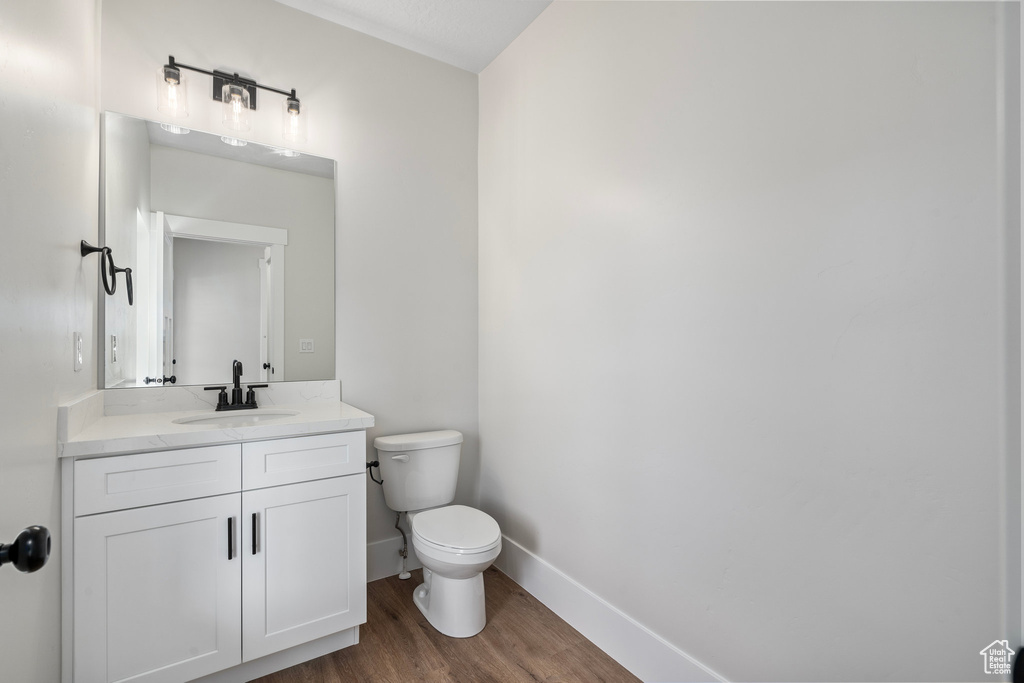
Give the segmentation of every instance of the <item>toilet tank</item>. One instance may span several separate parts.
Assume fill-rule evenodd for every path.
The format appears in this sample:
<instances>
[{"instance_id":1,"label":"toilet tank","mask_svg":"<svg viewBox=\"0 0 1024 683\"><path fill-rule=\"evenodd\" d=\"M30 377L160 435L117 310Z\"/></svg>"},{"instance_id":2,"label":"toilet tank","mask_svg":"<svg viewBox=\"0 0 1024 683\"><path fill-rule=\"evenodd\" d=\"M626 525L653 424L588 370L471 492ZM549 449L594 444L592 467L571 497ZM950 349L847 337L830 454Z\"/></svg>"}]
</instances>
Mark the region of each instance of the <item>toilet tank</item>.
<instances>
[{"instance_id":1,"label":"toilet tank","mask_svg":"<svg viewBox=\"0 0 1024 683\"><path fill-rule=\"evenodd\" d=\"M386 504L391 509L397 511L419 510L448 504L454 499L463 437L460 432L453 430L443 430L381 437L375 438L374 445L377 451Z\"/></svg>"}]
</instances>

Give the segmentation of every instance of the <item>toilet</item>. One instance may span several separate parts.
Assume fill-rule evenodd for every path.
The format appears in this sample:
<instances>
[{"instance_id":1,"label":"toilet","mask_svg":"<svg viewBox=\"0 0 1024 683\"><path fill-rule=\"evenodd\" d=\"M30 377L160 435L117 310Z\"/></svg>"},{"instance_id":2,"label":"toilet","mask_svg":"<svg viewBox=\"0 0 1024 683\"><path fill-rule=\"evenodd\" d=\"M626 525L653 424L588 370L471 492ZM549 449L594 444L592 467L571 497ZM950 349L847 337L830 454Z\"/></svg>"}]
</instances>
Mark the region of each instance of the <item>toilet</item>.
<instances>
[{"instance_id":1,"label":"toilet","mask_svg":"<svg viewBox=\"0 0 1024 683\"><path fill-rule=\"evenodd\" d=\"M445 430L375 438L386 505L395 512L406 512L412 532L412 547L423 566L424 582L414 589L413 601L432 626L443 634L459 638L472 637L483 629L486 622L482 572L492 564L502 549L499 525L486 513L467 506L449 504L454 499L463 437L459 431Z\"/></svg>"}]
</instances>

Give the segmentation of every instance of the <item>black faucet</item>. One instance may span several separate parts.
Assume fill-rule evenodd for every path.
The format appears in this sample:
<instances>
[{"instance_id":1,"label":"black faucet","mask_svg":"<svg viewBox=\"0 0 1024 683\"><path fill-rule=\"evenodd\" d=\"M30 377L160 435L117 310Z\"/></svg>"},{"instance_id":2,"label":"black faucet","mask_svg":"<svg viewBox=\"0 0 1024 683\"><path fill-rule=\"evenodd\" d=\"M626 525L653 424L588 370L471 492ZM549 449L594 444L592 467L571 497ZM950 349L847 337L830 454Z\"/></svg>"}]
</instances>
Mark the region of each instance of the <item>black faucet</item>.
<instances>
[{"instance_id":1,"label":"black faucet","mask_svg":"<svg viewBox=\"0 0 1024 683\"><path fill-rule=\"evenodd\" d=\"M242 394L242 390L240 386L240 379L243 372L243 366L237 359L232 362L232 371L233 385L231 401L232 406L233 405L243 404Z\"/></svg>"},{"instance_id":2,"label":"black faucet","mask_svg":"<svg viewBox=\"0 0 1024 683\"><path fill-rule=\"evenodd\" d=\"M214 390L219 391L218 402L216 409L218 411L246 409L254 409L258 407L255 396L255 388L266 388L268 384L249 384L244 401L240 381L243 371L243 367L240 361L234 360L232 364L232 373L233 385L230 405L228 401L226 386L219 386L205 387L206 390Z\"/></svg>"}]
</instances>

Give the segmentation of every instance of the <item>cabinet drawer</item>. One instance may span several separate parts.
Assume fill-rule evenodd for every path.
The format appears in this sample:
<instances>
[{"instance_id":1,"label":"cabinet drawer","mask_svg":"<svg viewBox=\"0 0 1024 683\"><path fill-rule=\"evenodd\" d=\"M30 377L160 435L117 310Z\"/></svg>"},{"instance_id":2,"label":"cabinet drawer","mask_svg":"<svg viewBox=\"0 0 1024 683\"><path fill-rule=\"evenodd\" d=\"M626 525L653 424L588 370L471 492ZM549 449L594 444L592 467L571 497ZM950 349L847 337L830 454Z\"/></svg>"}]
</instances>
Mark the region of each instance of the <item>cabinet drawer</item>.
<instances>
[{"instance_id":1,"label":"cabinet drawer","mask_svg":"<svg viewBox=\"0 0 1024 683\"><path fill-rule=\"evenodd\" d=\"M293 438L243 444L242 475L243 488L246 490L358 473L365 471L365 431L357 431Z\"/></svg>"},{"instance_id":2,"label":"cabinet drawer","mask_svg":"<svg viewBox=\"0 0 1024 683\"><path fill-rule=\"evenodd\" d=\"M240 445L233 444L208 447L82 460L75 462L75 515L78 516L235 492L240 490L241 478Z\"/></svg>"}]
</instances>

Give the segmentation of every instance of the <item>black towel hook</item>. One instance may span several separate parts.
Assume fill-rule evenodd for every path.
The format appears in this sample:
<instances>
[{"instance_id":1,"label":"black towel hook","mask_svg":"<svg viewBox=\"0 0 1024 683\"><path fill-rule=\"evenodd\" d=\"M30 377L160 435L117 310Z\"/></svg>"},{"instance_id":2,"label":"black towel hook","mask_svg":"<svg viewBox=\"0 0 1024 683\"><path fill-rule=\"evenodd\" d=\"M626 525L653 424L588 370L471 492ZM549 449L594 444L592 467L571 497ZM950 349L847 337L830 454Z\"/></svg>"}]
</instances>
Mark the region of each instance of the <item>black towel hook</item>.
<instances>
[{"instance_id":1,"label":"black towel hook","mask_svg":"<svg viewBox=\"0 0 1024 683\"><path fill-rule=\"evenodd\" d=\"M112 250L108 247L96 247L81 239L80 251L83 258L92 253L100 253L102 279L105 292L109 295L114 295L116 291L116 273L125 273L127 280L127 293L129 306L133 305L133 285L131 268L120 268L115 265L112 256Z\"/></svg>"},{"instance_id":2,"label":"black towel hook","mask_svg":"<svg viewBox=\"0 0 1024 683\"><path fill-rule=\"evenodd\" d=\"M114 267L112 256L112 250L108 247L96 247L90 244L86 240L81 240L81 254L83 258L92 253L100 253L101 270L104 288L108 295L113 295L116 290L116 277L111 281L108 271L112 272Z\"/></svg>"}]
</instances>

